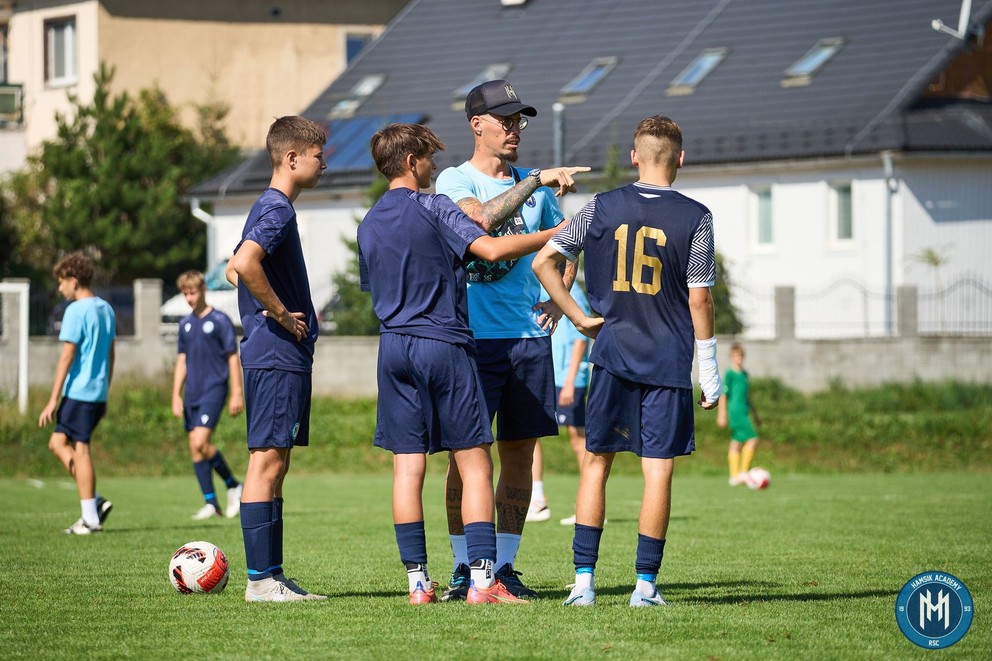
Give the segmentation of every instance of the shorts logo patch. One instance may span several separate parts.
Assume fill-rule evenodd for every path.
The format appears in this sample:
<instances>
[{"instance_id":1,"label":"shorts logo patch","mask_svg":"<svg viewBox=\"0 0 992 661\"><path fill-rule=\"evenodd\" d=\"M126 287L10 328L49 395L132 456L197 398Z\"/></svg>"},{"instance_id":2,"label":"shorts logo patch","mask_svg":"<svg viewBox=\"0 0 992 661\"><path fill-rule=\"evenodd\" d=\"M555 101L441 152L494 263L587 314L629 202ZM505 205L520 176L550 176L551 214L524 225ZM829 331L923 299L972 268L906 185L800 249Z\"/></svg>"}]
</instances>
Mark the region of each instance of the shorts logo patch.
<instances>
[{"instance_id":1,"label":"shorts logo patch","mask_svg":"<svg viewBox=\"0 0 992 661\"><path fill-rule=\"evenodd\" d=\"M566 420L566 416L563 414L559 413L557 416L557 420L560 425L564 425Z\"/></svg>"},{"instance_id":2,"label":"shorts logo patch","mask_svg":"<svg viewBox=\"0 0 992 661\"><path fill-rule=\"evenodd\" d=\"M300 428L300 422L296 422L292 428L291 433L291 438L295 441L298 435Z\"/></svg>"},{"instance_id":3,"label":"shorts logo patch","mask_svg":"<svg viewBox=\"0 0 992 661\"><path fill-rule=\"evenodd\" d=\"M208 320L203 324L202 329L205 334L211 334L215 328L214 321Z\"/></svg>"},{"instance_id":4,"label":"shorts logo patch","mask_svg":"<svg viewBox=\"0 0 992 661\"><path fill-rule=\"evenodd\" d=\"M202 414L200 418L202 424L206 424L210 419L209 415L205 414Z\"/></svg>"}]
</instances>

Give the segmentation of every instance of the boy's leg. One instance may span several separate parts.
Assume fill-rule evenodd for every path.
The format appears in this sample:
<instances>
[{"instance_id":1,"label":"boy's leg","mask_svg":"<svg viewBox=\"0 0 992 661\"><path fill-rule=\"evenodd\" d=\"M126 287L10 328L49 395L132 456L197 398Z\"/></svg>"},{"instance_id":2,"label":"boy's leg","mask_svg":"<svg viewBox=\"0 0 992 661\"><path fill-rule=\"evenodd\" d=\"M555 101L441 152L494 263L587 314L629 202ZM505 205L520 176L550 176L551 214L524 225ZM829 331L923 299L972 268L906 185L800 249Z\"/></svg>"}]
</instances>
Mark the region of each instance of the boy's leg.
<instances>
[{"instance_id":1,"label":"boy's leg","mask_svg":"<svg viewBox=\"0 0 992 661\"><path fill-rule=\"evenodd\" d=\"M426 468L426 454L394 454L394 460L392 501L393 509L394 530L401 561L406 566L411 604L424 604L438 601L427 568L427 553L422 498L424 479Z\"/></svg>"},{"instance_id":2,"label":"boy's leg","mask_svg":"<svg viewBox=\"0 0 992 661\"><path fill-rule=\"evenodd\" d=\"M537 440L534 447L532 465L532 489L530 501L525 520L529 521L546 521L550 519L551 512L548 506L543 486L543 452L541 442Z\"/></svg>"},{"instance_id":3,"label":"boy's leg","mask_svg":"<svg viewBox=\"0 0 992 661\"><path fill-rule=\"evenodd\" d=\"M756 450L758 443L758 438L752 438L745 442L740 452L740 471L743 473L747 473L751 466Z\"/></svg>"},{"instance_id":4,"label":"boy's leg","mask_svg":"<svg viewBox=\"0 0 992 661\"><path fill-rule=\"evenodd\" d=\"M197 426L190 430L188 435L189 447L194 471L204 499L205 505L192 516L193 520L202 520L221 515L221 509L214 489L212 477L212 470L209 460L212 447L209 440L212 429L207 427Z\"/></svg>"},{"instance_id":5,"label":"boy's leg","mask_svg":"<svg viewBox=\"0 0 992 661\"><path fill-rule=\"evenodd\" d=\"M492 487L492 462L487 445L452 451L452 457L460 474L463 487L462 516L470 565L471 581L465 600L470 604L497 603L529 603L510 593L494 573L496 554L496 534L493 519L494 498Z\"/></svg>"},{"instance_id":6,"label":"boy's leg","mask_svg":"<svg viewBox=\"0 0 992 661\"><path fill-rule=\"evenodd\" d=\"M579 487L576 505L576 520L573 541L573 561L576 571L575 584L572 590L564 605L589 606L595 603L594 569L598 559L598 554L605 516L605 490L615 453L604 453L586 452L581 465Z\"/></svg>"},{"instance_id":7,"label":"boy's leg","mask_svg":"<svg viewBox=\"0 0 992 661\"><path fill-rule=\"evenodd\" d=\"M630 603L631 607L666 605L656 587L657 575L661 565L670 517L671 503L671 488L674 465L674 458L651 458L643 457L641 461L644 480L644 490L639 521L636 567L637 581Z\"/></svg>"},{"instance_id":8,"label":"boy's leg","mask_svg":"<svg viewBox=\"0 0 992 661\"><path fill-rule=\"evenodd\" d=\"M728 453L729 483L732 486L743 484L744 480L741 474L741 443L733 440L729 442Z\"/></svg>"}]
</instances>

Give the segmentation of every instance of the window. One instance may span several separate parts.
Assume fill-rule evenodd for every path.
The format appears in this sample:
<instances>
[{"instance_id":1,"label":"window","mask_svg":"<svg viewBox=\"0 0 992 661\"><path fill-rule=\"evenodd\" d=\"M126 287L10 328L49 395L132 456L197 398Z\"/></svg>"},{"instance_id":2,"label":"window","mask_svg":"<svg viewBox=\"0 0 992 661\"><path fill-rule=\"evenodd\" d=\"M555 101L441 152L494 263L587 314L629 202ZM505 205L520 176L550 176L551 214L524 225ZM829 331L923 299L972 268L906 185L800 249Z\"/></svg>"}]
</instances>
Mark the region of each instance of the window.
<instances>
[{"instance_id":1,"label":"window","mask_svg":"<svg viewBox=\"0 0 992 661\"><path fill-rule=\"evenodd\" d=\"M453 91L453 95L455 102L453 109L460 110L464 109L462 104L470 91L477 86L489 80L505 79L512 67L509 63L499 63L489 65L484 69L469 82Z\"/></svg>"},{"instance_id":2,"label":"window","mask_svg":"<svg viewBox=\"0 0 992 661\"><path fill-rule=\"evenodd\" d=\"M822 39L801 58L793 64L785 71L782 86L786 87L808 85L814 75L820 71L836 54L843 46L844 40L840 38Z\"/></svg>"},{"instance_id":3,"label":"window","mask_svg":"<svg viewBox=\"0 0 992 661\"><path fill-rule=\"evenodd\" d=\"M666 96L678 96L691 94L694 90L703 80L727 55L729 51L725 48L717 48L715 49L706 49L689 64L672 82L666 92Z\"/></svg>"},{"instance_id":4,"label":"window","mask_svg":"<svg viewBox=\"0 0 992 661\"><path fill-rule=\"evenodd\" d=\"M560 100L576 102L581 101L596 87L617 64L617 57L604 57L595 59L560 91Z\"/></svg>"},{"instance_id":5,"label":"window","mask_svg":"<svg viewBox=\"0 0 992 661\"><path fill-rule=\"evenodd\" d=\"M346 96L337 102L332 109L329 115L330 118L334 118L351 117L354 113L381 85L384 82L385 76L381 74L364 76L349 92Z\"/></svg>"},{"instance_id":6,"label":"window","mask_svg":"<svg viewBox=\"0 0 992 661\"><path fill-rule=\"evenodd\" d=\"M833 227L831 234L832 241L838 243L849 242L854 239L853 226L852 197L852 188L850 183L842 183L831 186L831 223Z\"/></svg>"},{"instance_id":7,"label":"window","mask_svg":"<svg viewBox=\"0 0 992 661\"><path fill-rule=\"evenodd\" d=\"M772 247L774 240L772 196L772 192L770 188L754 190L752 198L754 225L754 244L758 247Z\"/></svg>"},{"instance_id":8,"label":"window","mask_svg":"<svg viewBox=\"0 0 992 661\"><path fill-rule=\"evenodd\" d=\"M75 18L65 18L45 22L44 26L45 34L45 80L48 85L66 85L75 83L77 79L76 56Z\"/></svg>"},{"instance_id":9,"label":"window","mask_svg":"<svg viewBox=\"0 0 992 661\"><path fill-rule=\"evenodd\" d=\"M350 64L358 55L373 39L373 35L369 34L346 34L346 63Z\"/></svg>"},{"instance_id":10,"label":"window","mask_svg":"<svg viewBox=\"0 0 992 661\"><path fill-rule=\"evenodd\" d=\"M8 81L8 49L7 45L8 39L8 24L0 25L0 84L6 84Z\"/></svg>"}]
</instances>

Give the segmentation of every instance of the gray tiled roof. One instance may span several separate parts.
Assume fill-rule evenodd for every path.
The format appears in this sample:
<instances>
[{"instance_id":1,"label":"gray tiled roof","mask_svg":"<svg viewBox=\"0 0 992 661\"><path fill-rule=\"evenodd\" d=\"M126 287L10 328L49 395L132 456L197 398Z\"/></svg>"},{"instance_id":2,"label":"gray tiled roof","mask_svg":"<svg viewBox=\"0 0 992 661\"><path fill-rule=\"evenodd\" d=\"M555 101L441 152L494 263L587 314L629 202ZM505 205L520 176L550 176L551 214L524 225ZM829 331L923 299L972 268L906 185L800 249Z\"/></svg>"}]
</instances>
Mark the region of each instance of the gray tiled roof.
<instances>
[{"instance_id":1,"label":"gray tiled roof","mask_svg":"<svg viewBox=\"0 0 992 661\"><path fill-rule=\"evenodd\" d=\"M553 166L552 106L564 86L596 57L617 57L617 67L580 103L566 104L565 162L603 168L611 144L627 152L633 127L649 114L667 114L683 126L688 164L705 164L844 156L888 149L906 151L992 151L992 103L985 101L943 101L920 98L929 85L968 44L931 28L933 18L956 27L961 0L531 0L518 8L503 7L498 0L412 0L383 35L303 113L323 122L336 101L367 74L385 74L386 80L356 113L360 116L418 112L449 147L436 158L440 168L461 162L470 155L471 142L463 110L453 108L453 92L493 63L509 63L513 68L506 76L523 100L540 111L527 130L521 148L522 165ZM257 190L269 180L266 158L259 156L196 187L203 196ZM783 87L783 72L821 39L843 38L843 47L806 86ZM728 48L728 55L689 96L666 96L670 82L706 48ZM335 175L321 186L361 185L372 174L367 170ZM992 0L973 1L972 24L985 25L992 17Z\"/></svg>"}]
</instances>

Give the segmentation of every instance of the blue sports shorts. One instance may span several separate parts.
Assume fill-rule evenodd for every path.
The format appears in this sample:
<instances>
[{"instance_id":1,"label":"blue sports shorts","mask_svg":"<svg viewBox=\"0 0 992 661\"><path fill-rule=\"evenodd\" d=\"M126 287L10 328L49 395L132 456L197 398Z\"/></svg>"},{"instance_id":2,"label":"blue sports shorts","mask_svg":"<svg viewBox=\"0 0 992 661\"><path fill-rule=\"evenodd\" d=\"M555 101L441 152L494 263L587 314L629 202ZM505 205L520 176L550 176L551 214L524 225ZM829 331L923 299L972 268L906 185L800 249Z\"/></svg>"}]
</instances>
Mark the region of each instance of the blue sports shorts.
<instances>
[{"instance_id":1,"label":"blue sports shorts","mask_svg":"<svg viewBox=\"0 0 992 661\"><path fill-rule=\"evenodd\" d=\"M249 449L271 448L289 448L309 445L309 423L311 399L311 373L270 369L244 369L244 383L247 432L247 444Z\"/></svg>"},{"instance_id":2,"label":"blue sports shorts","mask_svg":"<svg viewBox=\"0 0 992 661\"><path fill-rule=\"evenodd\" d=\"M494 442L477 366L465 347L437 340L394 333L383 333L380 337L377 372L378 388L377 418L374 445L397 454L435 453L440 451L473 447Z\"/></svg>"},{"instance_id":3,"label":"blue sports shorts","mask_svg":"<svg viewBox=\"0 0 992 661\"><path fill-rule=\"evenodd\" d=\"M576 388L574 391L574 400L572 404L568 406L562 406L559 402L560 400L561 388L556 388L556 394L557 422L559 426L585 427L586 423L586 388Z\"/></svg>"},{"instance_id":4,"label":"blue sports shorts","mask_svg":"<svg viewBox=\"0 0 992 661\"><path fill-rule=\"evenodd\" d=\"M74 441L89 443L92 433L106 412L106 402L86 402L63 397L56 412L56 421L55 432L64 434Z\"/></svg>"},{"instance_id":5,"label":"blue sports shorts","mask_svg":"<svg viewBox=\"0 0 992 661\"><path fill-rule=\"evenodd\" d=\"M215 429L224 407L225 399L219 400L210 400L202 401L192 404L184 401L184 416L185 430L188 432L197 427L205 427L211 429Z\"/></svg>"},{"instance_id":6,"label":"blue sports shorts","mask_svg":"<svg viewBox=\"0 0 992 661\"><path fill-rule=\"evenodd\" d=\"M558 435L553 364L550 336L535 338L497 339L477 339L477 362L490 419L496 418L496 439L510 441Z\"/></svg>"},{"instance_id":7,"label":"blue sports shorts","mask_svg":"<svg viewBox=\"0 0 992 661\"><path fill-rule=\"evenodd\" d=\"M641 384L613 375L601 367L594 366L589 394L586 434L586 449L591 452L604 453L629 451L640 457L655 458L671 458L694 452L694 425L693 394L691 389L673 388Z\"/></svg>"}]
</instances>

